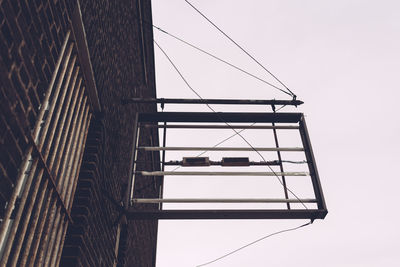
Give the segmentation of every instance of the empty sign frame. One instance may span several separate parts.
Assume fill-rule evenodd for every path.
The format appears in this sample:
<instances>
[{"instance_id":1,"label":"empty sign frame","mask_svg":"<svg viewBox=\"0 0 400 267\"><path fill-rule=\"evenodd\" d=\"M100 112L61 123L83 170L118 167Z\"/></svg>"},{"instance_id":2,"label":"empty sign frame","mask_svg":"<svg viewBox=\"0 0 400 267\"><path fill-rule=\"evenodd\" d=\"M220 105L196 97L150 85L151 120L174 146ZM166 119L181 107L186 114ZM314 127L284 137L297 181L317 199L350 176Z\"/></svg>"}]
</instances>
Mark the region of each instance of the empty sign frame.
<instances>
[{"instance_id":1,"label":"empty sign frame","mask_svg":"<svg viewBox=\"0 0 400 267\"><path fill-rule=\"evenodd\" d=\"M137 114L134 136L134 144L132 160L132 171L127 196L125 201L128 219L313 219L322 219L327 215L327 210L314 157L303 113L229 113L185 112L159 112L157 113L143 113ZM159 198L136 198L135 193L135 180L138 176L145 177L161 177L165 178L169 176L211 176L215 177L224 176L234 179L239 176L277 177L280 181L284 192L283 198L169 198L163 198L161 194ZM273 147L248 147L170 146L165 146L165 141L168 129L230 129L236 132L243 129L258 129L272 132L275 140ZM181 159L166 161L165 156L166 151L218 151L257 152L260 156L263 151L274 152L278 159L272 160L251 161L248 157L225 157L219 161L214 161L206 157L185 157ZM253 209L163 209L162 203L283 203L286 208ZM286 185L286 180L291 176L307 176L310 180L314 197L302 198L293 193ZM148 128L163 129L163 145L158 147L139 146L139 136L141 128ZM285 171L283 162L288 162L283 159L282 153L292 153L303 153L308 171ZM155 170L137 170L136 162L140 162L139 151L154 153L162 153L160 165ZM277 130L293 130L299 133L302 147L279 147ZM211 166L247 167L249 171L217 171L213 169L205 171L165 171L165 167L170 165L207 168ZM265 171L250 171L253 166L266 166ZM151 209L142 208L147 204L153 204ZM313 207L307 207L306 203L314 203ZM271 166L279 167L279 171L273 170ZM154 204L158 204L159 209L154 209ZM136 209L136 205L142 205L140 209ZM301 204L293 207L294 203Z\"/></svg>"}]
</instances>

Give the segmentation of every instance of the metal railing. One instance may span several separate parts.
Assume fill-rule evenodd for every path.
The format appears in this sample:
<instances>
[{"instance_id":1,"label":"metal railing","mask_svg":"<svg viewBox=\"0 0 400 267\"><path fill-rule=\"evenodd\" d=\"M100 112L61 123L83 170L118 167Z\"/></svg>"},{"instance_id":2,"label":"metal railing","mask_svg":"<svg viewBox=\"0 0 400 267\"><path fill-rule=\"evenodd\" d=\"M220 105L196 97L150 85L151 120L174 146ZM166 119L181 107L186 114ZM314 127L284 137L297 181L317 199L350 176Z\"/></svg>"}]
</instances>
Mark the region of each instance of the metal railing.
<instances>
[{"instance_id":1,"label":"metal railing","mask_svg":"<svg viewBox=\"0 0 400 267\"><path fill-rule=\"evenodd\" d=\"M94 86L90 62L84 41L83 29L79 8L75 12L71 30L66 34L52 77L40 107L40 111L33 130L27 137L30 143L18 173L17 182L8 204L0 230L0 266L58 266L68 224L72 219L70 214L89 127L93 112L99 109L96 90Z\"/></svg>"}]
</instances>

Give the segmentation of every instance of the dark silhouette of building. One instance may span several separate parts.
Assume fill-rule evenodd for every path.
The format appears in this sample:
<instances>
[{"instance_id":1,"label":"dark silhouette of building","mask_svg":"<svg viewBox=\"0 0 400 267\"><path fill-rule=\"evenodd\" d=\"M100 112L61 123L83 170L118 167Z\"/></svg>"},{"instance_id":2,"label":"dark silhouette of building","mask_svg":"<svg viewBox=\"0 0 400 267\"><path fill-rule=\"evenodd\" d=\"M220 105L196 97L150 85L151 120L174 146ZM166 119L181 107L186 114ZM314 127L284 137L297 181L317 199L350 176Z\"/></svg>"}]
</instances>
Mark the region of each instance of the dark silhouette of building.
<instances>
[{"instance_id":1,"label":"dark silhouette of building","mask_svg":"<svg viewBox=\"0 0 400 267\"><path fill-rule=\"evenodd\" d=\"M132 133L136 112L156 112L155 103L122 105L121 99L136 97L155 97L154 61L152 28L147 25L151 20L151 0L123 0L119 1L75 0L0 0L0 197L0 266L155 266L157 220L126 220L121 204L127 189L133 143ZM153 178L136 181L134 194L158 197L160 181ZM150 129L141 132L139 143L158 146L157 132ZM159 160L156 154L141 154L142 164L153 164Z\"/></svg>"}]
</instances>

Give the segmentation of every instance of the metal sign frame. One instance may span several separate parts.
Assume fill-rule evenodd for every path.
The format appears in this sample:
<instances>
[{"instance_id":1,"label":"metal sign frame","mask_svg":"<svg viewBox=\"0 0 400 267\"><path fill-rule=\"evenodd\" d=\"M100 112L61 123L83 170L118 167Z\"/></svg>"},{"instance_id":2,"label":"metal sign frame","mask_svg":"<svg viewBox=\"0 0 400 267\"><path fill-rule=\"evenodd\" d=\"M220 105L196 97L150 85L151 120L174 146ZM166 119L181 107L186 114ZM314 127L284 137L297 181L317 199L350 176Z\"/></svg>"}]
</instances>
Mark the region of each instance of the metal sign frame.
<instances>
[{"instance_id":1,"label":"metal sign frame","mask_svg":"<svg viewBox=\"0 0 400 267\"><path fill-rule=\"evenodd\" d=\"M126 213L127 219L230 219L324 219L328 212L324 198L319 176L304 116L302 113L239 113L225 112L221 113L197 112L159 112L157 113L141 113L137 114L134 133L134 145L131 162L132 170L125 201ZM275 123L298 123L298 127L294 127L299 130L315 196L315 200L305 200L305 202L316 202L318 208L308 209L291 209L289 203L297 202L292 199L288 199L284 177L282 176L284 184L286 200L280 201L287 204L287 209L217 209L196 210L191 209L181 210L162 210L163 199L150 199L150 203L161 203L158 210L150 209L137 209L133 203L140 203L133 198L135 174L137 174L135 165L137 152L139 148L138 143L139 131L142 124L151 125L154 127L167 129L170 122L199 123L272 123L272 128L275 129ZM270 199L269 203L279 202L279 200ZM163 162L165 159L165 150L160 149L163 153ZM200 128L207 128L207 125L201 125ZM157 173L163 173L164 167L162 165L162 171ZM210 129L216 126L210 125ZM276 148L279 148L277 141ZM160 125L157 123L164 123Z\"/></svg>"}]
</instances>

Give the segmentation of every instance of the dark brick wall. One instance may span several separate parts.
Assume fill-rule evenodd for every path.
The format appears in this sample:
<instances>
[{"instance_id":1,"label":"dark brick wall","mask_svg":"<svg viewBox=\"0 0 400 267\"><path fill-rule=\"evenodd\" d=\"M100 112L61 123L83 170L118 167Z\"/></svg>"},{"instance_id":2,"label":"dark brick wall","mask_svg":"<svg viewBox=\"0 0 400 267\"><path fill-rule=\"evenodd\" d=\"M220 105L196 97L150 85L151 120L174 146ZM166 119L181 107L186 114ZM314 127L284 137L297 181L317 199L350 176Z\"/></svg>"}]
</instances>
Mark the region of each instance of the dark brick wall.
<instances>
[{"instance_id":1,"label":"dark brick wall","mask_svg":"<svg viewBox=\"0 0 400 267\"><path fill-rule=\"evenodd\" d=\"M69 21L68 8L65 1L35 1L13 0L1 0L0 5L0 107L0 187L0 218L3 217L5 205L10 196L16 181L17 172L28 144L26 136L33 127L37 117L40 104L47 88L66 33L68 29Z\"/></svg>"},{"instance_id":2,"label":"dark brick wall","mask_svg":"<svg viewBox=\"0 0 400 267\"><path fill-rule=\"evenodd\" d=\"M156 105L121 105L121 99L133 97L155 97L155 87L152 31L147 28L142 29L139 21L140 11L144 20L151 21L151 1L93 1L82 1L81 8L95 78L103 114L103 118L92 125L88 137L88 146L85 153L85 159L76 193L77 197L74 203L72 214L77 223L68 230L62 262L62 266L108 266L112 267L119 215L117 207L112 202L120 202L125 192L130 169L129 162L132 153L134 116L137 111L156 111ZM128 224L121 223L121 239L119 243L118 266L155 266L155 258L157 231L157 221L129 221ZM135 187L140 189L136 194L158 197L158 186L151 180L137 179ZM140 144L150 144L150 135L152 135L153 145L157 145L158 139L157 133L141 132ZM148 153L146 165L150 164L152 157Z\"/></svg>"},{"instance_id":3,"label":"dark brick wall","mask_svg":"<svg viewBox=\"0 0 400 267\"><path fill-rule=\"evenodd\" d=\"M114 252L119 212L110 199L120 201L124 193L130 168L129 161L131 152L134 115L136 111L156 111L155 105L121 105L121 99L131 97L146 97L155 96L155 87L152 30L148 27L142 29L138 19L140 11L144 20L151 21L151 0L126 0L114 1L82 0L80 2L90 55L102 110L91 123L78 184L72 210L73 224L68 227L61 265L66 266L112 266L114 259ZM27 136L35 123L39 108L48 85L65 36L69 28L70 18L75 6L75 1L59 0L0 0L0 188L0 218L2 218L7 200L12 192L19 167L28 144ZM121 225L121 236L118 266L154 266L157 229L157 221L133 221ZM137 193L149 196L158 196L158 185L153 185L152 181L138 179L136 187L140 189ZM142 132L141 144L149 144L151 135L157 146L157 133ZM152 158L150 154L145 156L150 162Z\"/></svg>"}]
</instances>

